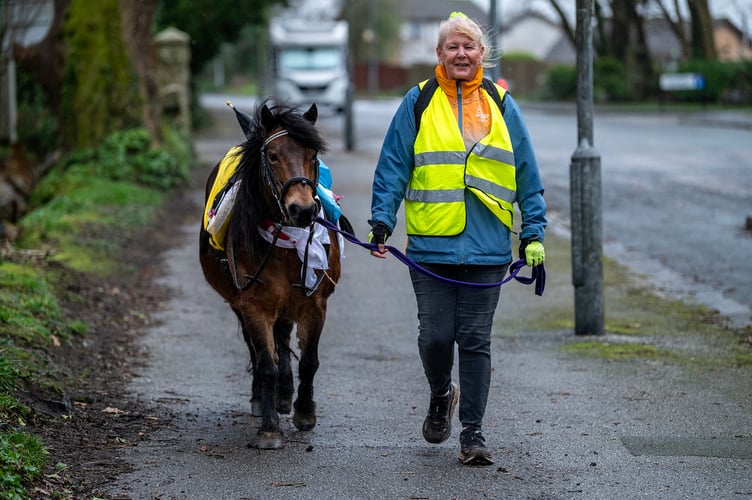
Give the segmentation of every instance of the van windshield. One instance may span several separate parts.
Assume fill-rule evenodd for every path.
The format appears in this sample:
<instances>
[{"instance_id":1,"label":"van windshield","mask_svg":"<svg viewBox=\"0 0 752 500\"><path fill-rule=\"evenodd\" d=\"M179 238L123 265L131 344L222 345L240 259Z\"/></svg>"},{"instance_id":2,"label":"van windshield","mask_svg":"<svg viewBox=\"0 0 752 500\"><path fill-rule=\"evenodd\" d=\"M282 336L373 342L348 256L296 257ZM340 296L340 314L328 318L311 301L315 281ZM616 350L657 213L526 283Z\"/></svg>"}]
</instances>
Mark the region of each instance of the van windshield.
<instances>
[{"instance_id":1,"label":"van windshield","mask_svg":"<svg viewBox=\"0 0 752 500\"><path fill-rule=\"evenodd\" d=\"M291 70L295 71L304 70L330 70L337 69L340 65L340 56L339 49L335 47L317 47L315 48L287 48L281 49L279 56L280 66L282 70Z\"/></svg>"}]
</instances>

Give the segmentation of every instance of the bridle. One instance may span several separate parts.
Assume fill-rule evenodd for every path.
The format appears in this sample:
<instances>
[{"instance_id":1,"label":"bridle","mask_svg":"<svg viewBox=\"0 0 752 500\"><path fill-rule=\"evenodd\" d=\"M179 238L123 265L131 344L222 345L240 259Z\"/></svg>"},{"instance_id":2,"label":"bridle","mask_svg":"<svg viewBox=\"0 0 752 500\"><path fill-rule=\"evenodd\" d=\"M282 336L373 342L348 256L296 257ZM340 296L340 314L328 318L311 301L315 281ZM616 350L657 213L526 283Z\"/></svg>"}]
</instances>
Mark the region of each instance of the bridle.
<instances>
[{"instance_id":1,"label":"bridle","mask_svg":"<svg viewBox=\"0 0 752 500\"><path fill-rule=\"evenodd\" d=\"M282 202L287 192L291 186L298 183L310 186L313 191L313 196L318 208L317 214L321 206L317 189L320 170L320 161L318 157L318 151L314 158L315 176L313 180L303 176L293 176L284 183L276 176L269 165L266 148L271 142L288 134L288 130L282 129L266 138L261 149L262 174L270 189L282 216L282 220L274 221L275 229L271 243L258 268L253 275L244 275L246 283L240 283L236 266L233 248L229 247L227 253L227 258L222 261L238 290L244 291L257 282L262 283L259 277L268 262L275 247L284 225L293 225L290 217ZM318 288L324 277L325 273L318 277L313 287L306 287L305 282L308 259L308 252L314 233L313 227L316 222L315 217L309 228L309 235L302 265L302 276L300 284L293 284L293 286L301 288L306 296L312 295Z\"/></svg>"},{"instance_id":2,"label":"bridle","mask_svg":"<svg viewBox=\"0 0 752 500\"><path fill-rule=\"evenodd\" d=\"M314 199L320 208L320 201L317 195L317 190L320 168L320 162L317 153L314 159L315 177L313 180L303 176L296 176L292 177L283 183L274 173L269 165L266 149L270 143L279 138L288 135L288 130L282 129L266 138L262 146L261 151L262 172L282 215L281 223L288 223L288 225L293 225L290 217L282 202L291 186L295 184L301 184L310 186L314 194Z\"/></svg>"}]
</instances>

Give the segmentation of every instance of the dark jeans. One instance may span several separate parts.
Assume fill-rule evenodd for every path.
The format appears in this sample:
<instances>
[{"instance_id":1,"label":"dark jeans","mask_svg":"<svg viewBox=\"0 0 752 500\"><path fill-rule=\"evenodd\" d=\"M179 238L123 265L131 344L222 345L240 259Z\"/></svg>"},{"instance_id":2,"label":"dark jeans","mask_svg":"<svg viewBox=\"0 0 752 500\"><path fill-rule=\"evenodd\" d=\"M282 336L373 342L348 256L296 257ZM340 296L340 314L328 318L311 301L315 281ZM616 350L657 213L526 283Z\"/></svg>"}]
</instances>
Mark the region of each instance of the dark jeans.
<instances>
[{"instance_id":1,"label":"dark jeans","mask_svg":"<svg viewBox=\"0 0 752 500\"><path fill-rule=\"evenodd\" d=\"M480 288L461 288L450 285L411 269L410 273L417 302L419 325L418 348L432 395L444 395L449 389L454 358L454 343L458 345L460 398L459 405L459 419L463 426L481 427L485 411L490 384L491 367L490 346L493 319L500 295L500 287ZM495 266L465 266L430 264L422 264L429 270L444 277L471 282L487 283L502 281L509 265Z\"/></svg>"}]
</instances>

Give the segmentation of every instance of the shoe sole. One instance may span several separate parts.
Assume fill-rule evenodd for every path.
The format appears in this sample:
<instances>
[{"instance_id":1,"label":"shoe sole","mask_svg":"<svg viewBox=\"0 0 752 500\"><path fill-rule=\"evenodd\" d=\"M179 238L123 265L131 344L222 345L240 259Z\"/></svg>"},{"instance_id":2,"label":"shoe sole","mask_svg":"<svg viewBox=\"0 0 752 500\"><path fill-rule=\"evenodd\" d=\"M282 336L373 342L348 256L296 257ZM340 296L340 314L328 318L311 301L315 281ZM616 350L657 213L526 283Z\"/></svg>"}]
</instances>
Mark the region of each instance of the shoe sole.
<instances>
[{"instance_id":1,"label":"shoe sole","mask_svg":"<svg viewBox=\"0 0 752 500\"><path fill-rule=\"evenodd\" d=\"M467 455L461 452L459 458L463 465L492 465L494 462L488 452L479 450L471 450Z\"/></svg>"},{"instance_id":2,"label":"shoe sole","mask_svg":"<svg viewBox=\"0 0 752 500\"><path fill-rule=\"evenodd\" d=\"M437 440L430 440L426 435L425 428L423 431L423 435L425 440L430 443L435 444L439 444L445 441L450 437L451 433L453 415L458 402L460 393L458 385L456 383L452 383L451 385L454 391L453 397L449 407L448 424L446 434L442 436Z\"/></svg>"}]
</instances>

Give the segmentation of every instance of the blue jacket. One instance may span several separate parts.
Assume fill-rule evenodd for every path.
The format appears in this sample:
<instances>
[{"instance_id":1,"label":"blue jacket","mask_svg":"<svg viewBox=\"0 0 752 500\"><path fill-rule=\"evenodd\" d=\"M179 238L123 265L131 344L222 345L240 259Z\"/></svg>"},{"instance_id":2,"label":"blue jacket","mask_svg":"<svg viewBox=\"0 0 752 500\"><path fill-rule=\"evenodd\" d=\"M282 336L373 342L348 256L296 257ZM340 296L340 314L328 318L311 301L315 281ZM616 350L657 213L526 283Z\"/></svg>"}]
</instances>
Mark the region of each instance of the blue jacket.
<instances>
[{"instance_id":1,"label":"blue jacket","mask_svg":"<svg viewBox=\"0 0 752 500\"><path fill-rule=\"evenodd\" d=\"M513 260L510 231L473 195L468 191L466 195L467 213L466 229L459 235L449 237L437 236L409 236L405 253L416 262L450 264L493 265L507 264ZM386 134L374 175L372 192L371 221L385 223L392 231L396 225L397 216L413 166L413 146L416 136L416 129L413 109L419 93L418 87L414 86L405 96L394 116ZM505 100L504 117L513 145L516 168L517 202L521 218L519 239L528 238L544 241L544 231L547 224L545 202L543 198L544 190L532 145L518 105L511 96L507 95ZM430 126L426 122L420 126Z\"/></svg>"}]
</instances>

